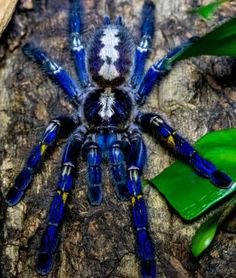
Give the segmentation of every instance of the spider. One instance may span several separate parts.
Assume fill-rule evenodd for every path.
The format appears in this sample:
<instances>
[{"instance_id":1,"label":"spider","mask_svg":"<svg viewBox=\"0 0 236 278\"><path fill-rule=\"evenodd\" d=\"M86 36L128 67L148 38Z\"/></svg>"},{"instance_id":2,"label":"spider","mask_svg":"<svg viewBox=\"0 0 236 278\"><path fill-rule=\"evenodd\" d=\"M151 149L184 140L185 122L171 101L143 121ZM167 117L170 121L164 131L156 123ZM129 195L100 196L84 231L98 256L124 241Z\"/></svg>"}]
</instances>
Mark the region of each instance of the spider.
<instances>
[{"instance_id":1,"label":"spider","mask_svg":"<svg viewBox=\"0 0 236 278\"><path fill-rule=\"evenodd\" d=\"M163 58L156 60L152 66L144 73L144 69L151 45L154 32L155 18L155 4L149 0L144 1L141 16L139 45L135 44L134 39L119 15L113 22L107 15L103 20L103 24L94 31L86 48L82 45L82 16L83 6L80 0L70 0L69 27L70 44L78 80L76 82L64 69L51 59L45 51L30 43L23 46L24 54L39 64L46 74L55 80L62 88L76 110L76 117L62 116L52 120L47 127L40 140L33 148L28 157L22 170L16 178L14 184L7 193L6 201L9 206L14 206L20 201L33 178L34 174L48 151L53 148L59 137L67 136L68 140L64 149L56 192L51 204L46 228L43 234L36 260L36 273L43 275L49 274L53 264L53 255L57 248L62 216L77 167L78 158L82 156L87 163L88 199L91 205L101 205L103 192L102 185L101 162L105 159L108 164L111 175L111 180L117 197L122 200L130 199L131 212L136 240L136 250L140 263L140 275L144 278L156 278L155 253L154 244L149 233L147 211L142 193L141 180L142 171L146 163L147 157L146 147L141 132L147 132L174 150L177 155L191 165L197 174L210 180L214 185L225 188L231 185L231 178L219 170L209 161L200 156L196 150L184 139L157 113L146 113L141 109L150 93L155 83L160 81L169 70L165 65L166 61L174 55L192 43L192 39L168 52Z\"/></svg>"}]
</instances>

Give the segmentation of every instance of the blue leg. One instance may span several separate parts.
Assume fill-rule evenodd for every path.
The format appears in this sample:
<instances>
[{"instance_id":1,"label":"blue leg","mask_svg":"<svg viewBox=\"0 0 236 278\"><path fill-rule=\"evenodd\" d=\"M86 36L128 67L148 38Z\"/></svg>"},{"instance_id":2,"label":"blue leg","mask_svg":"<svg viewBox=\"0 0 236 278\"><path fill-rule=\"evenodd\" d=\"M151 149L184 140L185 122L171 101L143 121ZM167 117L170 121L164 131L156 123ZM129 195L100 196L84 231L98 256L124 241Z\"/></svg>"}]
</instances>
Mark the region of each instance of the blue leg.
<instances>
[{"instance_id":1,"label":"blue leg","mask_svg":"<svg viewBox=\"0 0 236 278\"><path fill-rule=\"evenodd\" d=\"M115 189L116 194L119 199L122 200L126 200L130 196L128 190L127 186L126 165L123 152L121 148L121 144L118 142L114 142L109 149L109 163L111 175L112 183Z\"/></svg>"},{"instance_id":2,"label":"blue leg","mask_svg":"<svg viewBox=\"0 0 236 278\"><path fill-rule=\"evenodd\" d=\"M103 25L110 25L111 24L110 17L106 15L103 17Z\"/></svg>"},{"instance_id":3,"label":"blue leg","mask_svg":"<svg viewBox=\"0 0 236 278\"><path fill-rule=\"evenodd\" d=\"M77 107L81 102L82 98L82 92L81 90L76 83L68 73L61 67L57 64L48 56L46 52L41 49L37 47L32 43L28 43L23 46L23 53L34 61L36 62L42 67L43 71L55 80L60 86L64 91L69 99L72 103L74 105Z\"/></svg>"},{"instance_id":4,"label":"blue leg","mask_svg":"<svg viewBox=\"0 0 236 278\"><path fill-rule=\"evenodd\" d=\"M136 49L135 55L134 68L132 76L130 82L133 89L134 89L139 85L144 73L145 62L148 56L151 45L154 32L155 22L155 15L154 17L155 6L153 2L148 0L146 0L144 3L141 16L142 20L140 28L141 38L140 42L137 48Z\"/></svg>"},{"instance_id":5,"label":"blue leg","mask_svg":"<svg viewBox=\"0 0 236 278\"><path fill-rule=\"evenodd\" d=\"M41 275L47 275L50 271L52 267L52 256L56 249L58 244L59 238L59 231L62 217L64 209L69 192L72 185L73 178L77 164L79 154L84 138L83 130L78 129L73 135L69 142L66 146L63 154L61 172L57 185L57 190L50 207L47 225L47 227L44 232L41 241L38 254L36 258L36 272Z\"/></svg>"},{"instance_id":6,"label":"blue leg","mask_svg":"<svg viewBox=\"0 0 236 278\"><path fill-rule=\"evenodd\" d=\"M87 173L88 195L88 199L91 205L100 205L102 201L102 183L101 162L101 156L98 144L92 141L87 141L83 147L83 153L87 161Z\"/></svg>"},{"instance_id":7,"label":"blue leg","mask_svg":"<svg viewBox=\"0 0 236 278\"><path fill-rule=\"evenodd\" d=\"M117 16L115 20L115 25L120 26L118 25L122 26L123 24L122 17L121 16Z\"/></svg>"},{"instance_id":8,"label":"blue leg","mask_svg":"<svg viewBox=\"0 0 236 278\"><path fill-rule=\"evenodd\" d=\"M129 138L131 147L130 154L128 160L128 186L129 192L131 196L131 207L134 227L136 235L137 254L141 262L141 278L156 278L155 252L154 245L148 231L148 222L147 211L143 197L141 187L141 175L144 165L146 161L146 148L140 133L139 133L138 129L129 130L130 134Z\"/></svg>"},{"instance_id":9,"label":"blue leg","mask_svg":"<svg viewBox=\"0 0 236 278\"><path fill-rule=\"evenodd\" d=\"M58 136L59 135L63 136L67 136L75 127L75 122L71 118L65 117L59 117L58 119L52 120L48 126L43 134L41 141L34 146L22 170L18 175L15 180L13 187L11 187L6 197L6 202L9 206L13 206L17 204L21 199L25 191L31 182L34 174L37 169L41 163L45 155L48 151L55 143Z\"/></svg>"},{"instance_id":10,"label":"blue leg","mask_svg":"<svg viewBox=\"0 0 236 278\"><path fill-rule=\"evenodd\" d=\"M197 39L196 37L193 37L186 42L179 46L169 51L164 57L159 60L158 60L149 68L144 76L140 85L135 94L135 98L137 102L140 106L144 104L146 99L150 93L154 85L159 83L165 75L169 72L170 68L167 68L165 64L169 58L173 57L176 53L180 52L185 48L190 45L193 41Z\"/></svg>"},{"instance_id":11,"label":"blue leg","mask_svg":"<svg viewBox=\"0 0 236 278\"><path fill-rule=\"evenodd\" d=\"M89 83L89 80L85 62L85 51L84 47L81 42L82 25L81 16L82 12L83 14L83 9L82 4L80 0L71 0L70 3L69 27L70 39L70 41L72 52L74 59L76 72L80 83L82 87L86 87Z\"/></svg>"},{"instance_id":12,"label":"blue leg","mask_svg":"<svg viewBox=\"0 0 236 278\"><path fill-rule=\"evenodd\" d=\"M215 165L214 165L209 161L200 156L194 148L184 139L157 114L149 113L141 114L137 117L137 122L141 127L145 131L161 139L173 148L176 152L176 153L193 167L197 174L206 178L209 178L211 182L215 185L219 187L226 188L231 185L232 179L227 175L221 171L217 169Z\"/></svg>"}]
</instances>

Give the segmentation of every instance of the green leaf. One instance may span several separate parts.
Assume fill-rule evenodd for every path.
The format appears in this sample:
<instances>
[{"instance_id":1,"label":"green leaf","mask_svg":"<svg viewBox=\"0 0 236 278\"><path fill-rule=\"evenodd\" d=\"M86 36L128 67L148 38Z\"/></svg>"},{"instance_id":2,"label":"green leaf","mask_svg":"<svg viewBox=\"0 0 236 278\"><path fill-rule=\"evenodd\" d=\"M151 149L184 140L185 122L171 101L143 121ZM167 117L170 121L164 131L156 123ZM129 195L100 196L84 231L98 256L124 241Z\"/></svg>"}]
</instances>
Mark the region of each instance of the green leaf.
<instances>
[{"instance_id":1,"label":"green leaf","mask_svg":"<svg viewBox=\"0 0 236 278\"><path fill-rule=\"evenodd\" d=\"M165 197L169 202L182 217L187 220L193 219L201 214L211 206L224 198L236 190L236 182L229 189L223 189L215 186L207 179L203 178L196 174L190 166L181 161L177 161L157 176L151 179L150 181ZM236 128L228 129L211 132L204 136L194 144L195 147L203 157L214 163L218 169L222 170L231 176L234 181L236 180Z\"/></svg>"},{"instance_id":2,"label":"green leaf","mask_svg":"<svg viewBox=\"0 0 236 278\"><path fill-rule=\"evenodd\" d=\"M221 219L222 217L232 204L233 205L235 206L236 202L236 193L234 196L221 210L214 214L208 219L204 222L196 232L192 239L191 248L192 254L196 257L200 255L211 243L215 236L218 227L221 223ZM227 213L224 217L224 218L229 215Z\"/></svg>"},{"instance_id":3,"label":"green leaf","mask_svg":"<svg viewBox=\"0 0 236 278\"><path fill-rule=\"evenodd\" d=\"M203 5L199 7L195 8L193 8L190 12L198 15L204 19L206 20L210 18L219 7L219 6L225 2L230 1L228 0L217 0L212 2L207 5Z\"/></svg>"},{"instance_id":4,"label":"green leaf","mask_svg":"<svg viewBox=\"0 0 236 278\"><path fill-rule=\"evenodd\" d=\"M211 217L204 223L203 223L197 231L192 239L191 248L191 250L194 256L196 257L200 255L210 244L215 236L217 229L218 222L220 217L220 213L216 213L218 214L215 214Z\"/></svg>"},{"instance_id":5,"label":"green leaf","mask_svg":"<svg viewBox=\"0 0 236 278\"><path fill-rule=\"evenodd\" d=\"M166 62L166 68L172 63L181 60L201 55L205 55L228 56L236 56L236 17L229 20L223 24L217 27L213 30L194 42L190 45L176 54L172 57Z\"/></svg>"}]
</instances>

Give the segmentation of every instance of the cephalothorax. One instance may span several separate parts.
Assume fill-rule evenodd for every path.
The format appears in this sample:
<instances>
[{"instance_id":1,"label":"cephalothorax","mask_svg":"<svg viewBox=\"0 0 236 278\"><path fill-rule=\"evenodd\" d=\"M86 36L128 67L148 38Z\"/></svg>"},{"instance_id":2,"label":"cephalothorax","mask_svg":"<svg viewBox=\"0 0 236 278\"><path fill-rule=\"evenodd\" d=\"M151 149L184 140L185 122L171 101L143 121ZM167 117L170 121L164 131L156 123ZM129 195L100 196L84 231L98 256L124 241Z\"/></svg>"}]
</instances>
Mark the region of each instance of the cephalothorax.
<instances>
[{"instance_id":1,"label":"cephalothorax","mask_svg":"<svg viewBox=\"0 0 236 278\"><path fill-rule=\"evenodd\" d=\"M59 227L69 191L71 187L76 169L79 156L83 157L87 162L88 180L88 200L93 205L99 205L102 201L102 185L101 162L104 157L108 164L116 194L119 199L130 199L136 242L137 255L140 260L141 277L156 278L155 255L154 245L148 230L147 212L142 193L141 184L141 174L147 158L146 147L142 137L141 131L149 133L167 144L183 159L192 166L198 174L208 179L217 186L226 187L230 185L232 179L218 169L210 162L199 155L190 144L173 130L157 113L144 113L141 108L155 83L161 79L167 71L165 64L166 60L192 42L190 40L167 53L163 58L158 60L144 73L144 68L150 47L154 31L154 5L152 1L146 0L143 7L140 29L140 44L136 46L132 36L119 17L112 23L108 16L104 17L103 25L95 31L85 51L81 37L81 14L82 6L80 0L71 0L69 23L70 45L74 58L78 81L74 81L67 72L50 58L44 51L30 43L26 44L23 49L24 53L42 66L43 70L61 86L76 110L76 118L61 116L51 121L43 134L41 139L34 147L6 197L6 202L12 206L19 202L30 183L37 168L48 150L54 146L57 139L62 136L69 136L62 159L61 171L57 185L57 189L50 208L46 229L42 238L36 262L36 269L37 273L44 275L51 271L52 263L52 256L57 247Z\"/></svg>"}]
</instances>

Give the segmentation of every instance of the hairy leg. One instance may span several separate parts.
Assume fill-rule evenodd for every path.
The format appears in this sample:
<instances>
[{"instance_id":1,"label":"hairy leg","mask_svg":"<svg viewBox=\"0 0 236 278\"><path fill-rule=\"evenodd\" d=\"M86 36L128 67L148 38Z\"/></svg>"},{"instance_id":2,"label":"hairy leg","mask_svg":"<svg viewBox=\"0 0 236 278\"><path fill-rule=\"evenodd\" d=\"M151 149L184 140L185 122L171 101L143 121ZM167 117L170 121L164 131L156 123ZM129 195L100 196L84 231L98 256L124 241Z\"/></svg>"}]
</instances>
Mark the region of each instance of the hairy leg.
<instances>
[{"instance_id":1,"label":"hairy leg","mask_svg":"<svg viewBox=\"0 0 236 278\"><path fill-rule=\"evenodd\" d=\"M206 178L209 178L212 183L217 186L224 188L230 187L232 181L230 177L221 171L216 168L216 166L209 161L200 156L198 152L183 138L169 125L157 114L151 113L140 113L137 118L137 122L142 129L147 132L154 136L155 138L159 138L165 142L174 149L176 153L188 163L192 166L196 173Z\"/></svg>"},{"instance_id":2,"label":"hairy leg","mask_svg":"<svg viewBox=\"0 0 236 278\"><path fill-rule=\"evenodd\" d=\"M83 156L87 162L87 173L88 195L88 199L91 205L100 205L102 201L102 182L101 161L101 152L97 143L95 139L95 141L88 137L88 139L85 143L82 150L83 154Z\"/></svg>"},{"instance_id":3,"label":"hairy leg","mask_svg":"<svg viewBox=\"0 0 236 278\"><path fill-rule=\"evenodd\" d=\"M155 24L155 18L154 14L155 10L155 6L153 2L148 0L146 0L144 3L141 15L141 19L140 32L141 37L139 45L137 47L135 52L134 67L133 73L131 78L130 83L133 89L135 89L140 83L140 79L141 81L144 73L144 71L145 63L149 53L149 49L151 48L152 40L154 32Z\"/></svg>"},{"instance_id":4,"label":"hairy leg","mask_svg":"<svg viewBox=\"0 0 236 278\"><path fill-rule=\"evenodd\" d=\"M42 237L39 249L39 252L36 259L36 272L41 275L45 275L49 273L52 267L52 255L56 250L58 243L59 235L59 231L62 217L69 191L72 185L74 175L80 150L84 140L84 130L83 126L79 126L76 130L71 137L65 148L62 160L61 171L59 179L57 185L57 190L55 194L50 207L47 225Z\"/></svg>"},{"instance_id":5,"label":"hairy leg","mask_svg":"<svg viewBox=\"0 0 236 278\"><path fill-rule=\"evenodd\" d=\"M83 6L80 0L71 0L70 3L69 25L70 43L72 52L74 59L76 72L80 83L82 87L87 87L89 83L89 80L85 62L85 50L83 45L81 41L81 37L83 24L82 25Z\"/></svg>"},{"instance_id":6,"label":"hairy leg","mask_svg":"<svg viewBox=\"0 0 236 278\"><path fill-rule=\"evenodd\" d=\"M171 50L162 58L158 60L148 69L141 82L135 93L136 102L140 105L144 104L153 87L156 83L158 84L166 74L170 71L170 67L166 67L166 62L177 53L182 51L187 47L195 40L197 39L197 37L193 37L188 40L179 46Z\"/></svg>"},{"instance_id":7,"label":"hairy leg","mask_svg":"<svg viewBox=\"0 0 236 278\"><path fill-rule=\"evenodd\" d=\"M62 88L73 105L76 107L81 103L82 98L82 94L83 94L81 90L73 79L68 73L68 72L61 67L49 57L45 51L40 48L36 47L33 43L28 43L24 45L22 49L24 54L40 65L43 71L59 84L60 87Z\"/></svg>"},{"instance_id":8,"label":"hairy leg","mask_svg":"<svg viewBox=\"0 0 236 278\"><path fill-rule=\"evenodd\" d=\"M140 133L137 127L129 129L129 137L131 149L130 150L130 154L128 160L128 189L131 196L131 208L133 220L134 228L136 236L136 248L137 254L141 262L141 272L142 278L156 278L155 252L154 245L152 240L148 231L148 222L147 211L142 192L141 185L141 175L144 165L146 161L146 148Z\"/></svg>"},{"instance_id":9,"label":"hairy leg","mask_svg":"<svg viewBox=\"0 0 236 278\"><path fill-rule=\"evenodd\" d=\"M116 194L119 199L122 200L127 200L129 196L127 185L127 177L126 172L127 174L127 169L124 155L124 151L122 149L122 144L123 143L118 140L117 140L111 144L109 148L109 152L108 157L112 183L115 189Z\"/></svg>"},{"instance_id":10,"label":"hairy leg","mask_svg":"<svg viewBox=\"0 0 236 278\"><path fill-rule=\"evenodd\" d=\"M27 159L23 168L16 178L13 187L11 187L6 197L6 203L11 206L15 205L20 201L23 196L25 191L31 182L34 174L37 169L41 163L45 155L48 151L50 149L54 146L57 138L61 136L67 136L75 128L76 124L71 118L67 117L60 117L51 121L42 136L42 138L33 148L29 155L28 159Z\"/></svg>"}]
</instances>

